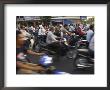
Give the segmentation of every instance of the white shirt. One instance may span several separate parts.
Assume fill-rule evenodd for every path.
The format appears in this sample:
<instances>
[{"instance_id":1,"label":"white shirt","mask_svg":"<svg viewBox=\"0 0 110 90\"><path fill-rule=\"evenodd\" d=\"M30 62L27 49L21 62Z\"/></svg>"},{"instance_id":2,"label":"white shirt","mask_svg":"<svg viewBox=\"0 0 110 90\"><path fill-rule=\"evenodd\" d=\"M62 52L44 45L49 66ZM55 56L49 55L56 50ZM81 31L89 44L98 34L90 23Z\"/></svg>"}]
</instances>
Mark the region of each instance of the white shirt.
<instances>
[{"instance_id":1,"label":"white shirt","mask_svg":"<svg viewBox=\"0 0 110 90\"><path fill-rule=\"evenodd\" d=\"M47 34L46 43L49 44L50 44L57 41L59 40L56 40L57 36L55 36L50 30Z\"/></svg>"},{"instance_id":2,"label":"white shirt","mask_svg":"<svg viewBox=\"0 0 110 90\"><path fill-rule=\"evenodd\" d=\"M63 37L63 32L61 30L60 35L62 39Z\"/></svg>"},{"instance_id":3,"label":"white shirt","mask_svg":"<svg viewBox=\"0 0 110 90\"><path fill-rule=\"evenodd\" d=\"M40 26L40 28L38 32L38 35L46 35L46 30L42 27L44 26Z\"/></svg>"},{"instance_id":4,"label":"white shirt","mask_svg":"<svg viewBox=\"0 0 110 90\"><path fill-rule=\"evenodd\" d=\"M38 34L39 35L46 35L46 30L44 29L39 29Z\"/></svg>"},{"instance_id":5,"label":"white shirt","mask_svg":"<svg viewBox=\"0 0 110 90\"><path fill-rule=\"evenodd\" d=\"M89 43L94 32L93 31L89 29L87 32L87 34L86 38Z\"/></svg>"},{"instance_id":6,"label":"white shirt","mask_svg":"<svg viewBox=\"0 0 110 90\"><path fill-rule=\"evenodd\" d=\"M32 26L31 25L31 29L34 33L35 32L35 28Z\"/></svg>"},{"instance_id":7,"label":"white shirt","mask_svg":"<svg viewBox=\"0 0 110 90\"><path fill-rule=\"evenodd\" d=\"M74 31L75 28L72 26L70 26L69 31Z\"/></svg>"}]
</instances>

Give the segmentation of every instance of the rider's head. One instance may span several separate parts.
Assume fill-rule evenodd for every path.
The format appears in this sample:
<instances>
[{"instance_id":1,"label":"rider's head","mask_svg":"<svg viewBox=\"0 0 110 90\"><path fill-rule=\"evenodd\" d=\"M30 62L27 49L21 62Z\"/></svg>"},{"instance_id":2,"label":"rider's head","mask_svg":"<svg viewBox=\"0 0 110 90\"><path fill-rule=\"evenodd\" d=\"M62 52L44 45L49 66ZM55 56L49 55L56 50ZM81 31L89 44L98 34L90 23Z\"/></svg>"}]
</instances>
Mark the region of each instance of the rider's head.
<instances>
[{"instance_id":1,"label":"rider's head","mask_svg":"<svg viewBox=\"0 0 110 90\"><path fill-rule=\"evenodd\" d=\"M24 44L27 39L18 29L16 32L16 45L24 45Z\"/></svg>"},{"instance_id":2,"label":"rider's head","mask_svg":"<svg viewBox=\"0 0 110 90\"><path fill-rule=\"evenodd\" d=\"M68 25L66 23L64 26L65 29L68 29Z\"/></svg>"},{"instance_id":3,"label":"rider's head","mask_svg":"<svg viewBox=\"0 0 110 90\"><path fill-rule=\"evenodd\" d=\"M92 30L94 30L94 24L92 24L92 26L91 24L89 28Z\"/></svg>"},{"instance_id":4,"label":"rider's head","mask_svg":"<svg viewBox=\"0 0 110 90\"><path fill-rule=\"evenodd\" d=\"M52 32L55 32L55 27L53 26L51 26L49 30Z\"/></svg>"}]
</instances>

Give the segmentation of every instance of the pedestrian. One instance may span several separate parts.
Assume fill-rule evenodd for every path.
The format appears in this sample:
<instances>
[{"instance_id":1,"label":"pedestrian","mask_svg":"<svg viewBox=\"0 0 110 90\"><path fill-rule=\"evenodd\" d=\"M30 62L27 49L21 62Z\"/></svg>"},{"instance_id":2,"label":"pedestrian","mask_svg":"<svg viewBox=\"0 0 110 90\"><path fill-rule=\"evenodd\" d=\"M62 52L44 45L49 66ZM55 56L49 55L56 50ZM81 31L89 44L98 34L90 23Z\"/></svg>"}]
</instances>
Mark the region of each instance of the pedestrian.
<instances>
[{"instance_id":1,"label":"pedestrian","mask_svg":"<svg viewBox=\"0 0 110 90\"><path fill-rule=\"evenodd\" d=\"M90 25L88 32L87 30L87 34L86 38L88 42L89 43L94 33L94 25Z\"/></svg>"}]
</instances>

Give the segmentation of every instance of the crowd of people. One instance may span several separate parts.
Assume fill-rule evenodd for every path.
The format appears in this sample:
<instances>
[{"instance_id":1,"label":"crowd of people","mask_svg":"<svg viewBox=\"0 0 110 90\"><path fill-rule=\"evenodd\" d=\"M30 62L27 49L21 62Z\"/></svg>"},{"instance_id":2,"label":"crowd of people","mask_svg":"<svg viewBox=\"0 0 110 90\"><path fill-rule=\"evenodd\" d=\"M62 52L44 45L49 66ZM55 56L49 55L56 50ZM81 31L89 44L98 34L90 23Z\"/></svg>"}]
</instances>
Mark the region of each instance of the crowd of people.
<instances>
[{"instance_id":1,"label":"crowd of people","mask_svg":"<svg viewBox=\"0 0 110 90\"><path fill-rule=\"evenodd\" d=\"M88 43L88 47L93 54L94 52L94 27L93 23L92 25L74 24L76 25L70 24L66 25L68 24L62 25L64 24L50 25L45 25L41 24L34 26L33 25L27 26L18 24L16 30L16 57L17 57L16 61L17 73L24 73L28 74L35 73L42 73L46 70L37 64L29 63L28 59L27 61L25 55L29 54L38 56L41 55L46 54L43 52L36 52L34 51L36 46L35 42L36 43L43 42L47 44L48 48L52 48L57 50L58 52L56 53L62 52L63 55L64 53L64 52L68 50L68 47L73 46L75 46L75 39L72 39L72 37L77 35L82 38L86 39ZM62 40L65 43L61 44ZM65 50L63 49L64 47L66 48ZM33 38L34 36L34 40Z\"/></svg>"}]
</instances>

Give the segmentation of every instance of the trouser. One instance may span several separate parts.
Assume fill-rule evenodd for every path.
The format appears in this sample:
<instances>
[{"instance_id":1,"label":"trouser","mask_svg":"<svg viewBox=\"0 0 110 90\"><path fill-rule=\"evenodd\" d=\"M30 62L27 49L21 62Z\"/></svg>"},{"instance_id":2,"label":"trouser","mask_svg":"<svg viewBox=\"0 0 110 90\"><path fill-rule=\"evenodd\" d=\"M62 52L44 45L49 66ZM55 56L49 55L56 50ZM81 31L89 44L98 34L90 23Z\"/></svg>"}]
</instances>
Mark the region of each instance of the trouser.
<instances>
[{"instance_id":1,"label":"trouser","mask_svg":"<svg viewBox=\"0 0 110 90\"><path fill-rule=\"evenodd\" d=\"M86 43L88 49L89 46L89 42Z\"/></svg>"},{"instance_id":2,"label":"trouser","mask_svg":"<svg viewBox=\"0 0 110 90\"><path fill-rule=\"evenodd\" d=\"M94 51L90 49L89 48L89 53L91 58L94 58Z\"/></svg>"},{"instance_id":3,"label":"trouser","mask_svg":"<svg viewBox=\"0 0 110 90\"><path fill-rule=\"evenodd\" d=\"M63 55L65 55L68 50L69 50L68 46L65 45L65 44L57 42L53 42L55 43L48 44L47 47L48 49L54 51L58 54Z\"/></svg>"}]
</instances>

